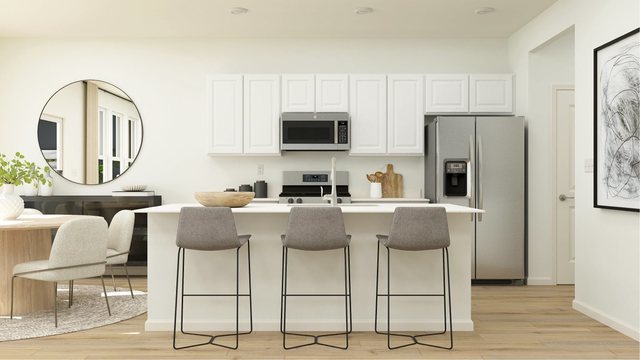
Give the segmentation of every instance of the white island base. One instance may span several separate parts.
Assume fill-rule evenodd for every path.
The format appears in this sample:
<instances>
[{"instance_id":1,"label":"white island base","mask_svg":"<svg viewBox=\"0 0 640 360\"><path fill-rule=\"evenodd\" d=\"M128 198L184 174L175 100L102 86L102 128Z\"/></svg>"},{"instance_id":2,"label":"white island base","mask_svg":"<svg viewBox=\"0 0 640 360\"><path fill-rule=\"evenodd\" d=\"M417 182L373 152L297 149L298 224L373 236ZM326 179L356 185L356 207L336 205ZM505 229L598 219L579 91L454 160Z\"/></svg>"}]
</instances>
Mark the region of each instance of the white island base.
<instances>
[{"instance_id":1,"label":"white island base","mask_svg":"<svg viewBox=\"0 0 640 360\"><path fill-rule=\"evenodd\" d=\"M447 210L451 241L449 250L454 331L472 331L470 279L471 214L482 210L453 205L403 204L367 204L342 206L347 234L351 234L351 266L353 331L373 331L374 323L377 234L388 234L394 210L396 206L444 206ZM233 210L239 234L250 234L254 331L279 331L282 252L280 235L286 232L290 206L277 204L253 204ZM184 206L200 206L196 204L175 204L138 210L148 214L148 314L145 326L146 331L168 331L173 329L177 249L175 242L179 211ZM288 293L344 293L344 259L342 250L311 252L289 250ZM391 293L442 293L442 256L440 250L416 252L391 250ZM235 250L213 252L186 251L185 293L235 293ZM345 307L344 298L338 297L297 298L289 297L287 307L287 329L293 331L344 331ZM391 315L393 331L441 330L443 322L443 305L441 297L421 298L397 297L392 299ZM235 330L235 297L223 298L185 297L185 330L224 331ZM240 293L247 292L247 249L245 245L240 252ZM240 297L240 330L248 329L249 311L248 297ZM381 247L381 267L380 292L386 289L386 249ZM386 323L386 298L381 296L378 315L382 324Z\"/></svg>"}]
</instances>

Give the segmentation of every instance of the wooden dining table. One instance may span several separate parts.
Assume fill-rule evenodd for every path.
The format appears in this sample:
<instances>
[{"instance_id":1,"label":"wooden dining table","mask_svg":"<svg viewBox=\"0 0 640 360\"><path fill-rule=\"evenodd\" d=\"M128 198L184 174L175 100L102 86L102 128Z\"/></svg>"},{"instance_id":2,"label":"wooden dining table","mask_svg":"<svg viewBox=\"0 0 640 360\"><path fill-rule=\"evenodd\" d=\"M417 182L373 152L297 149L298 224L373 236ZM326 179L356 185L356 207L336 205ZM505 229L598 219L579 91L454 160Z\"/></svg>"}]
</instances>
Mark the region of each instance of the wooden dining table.
<instances>
[{"instance_id":1,"label":"wooden dining table","mask_svg":"<svg viewBox=\"0 0 640 360\"><path fill-rule=\"evenodd\" d=\"M22 215L16 220L0 220L0 315L6 316L10 314L11 295L11 281L13 268L16 264L36 260L45 260L49 258L52 242L52 230L57 229L67 221L83 217L83 215ZM53 309L54 301L54 296L51 283L21 278L16 278L14 286L14 315L26 314L41 310Z\"/></svg>"}]
</instances>

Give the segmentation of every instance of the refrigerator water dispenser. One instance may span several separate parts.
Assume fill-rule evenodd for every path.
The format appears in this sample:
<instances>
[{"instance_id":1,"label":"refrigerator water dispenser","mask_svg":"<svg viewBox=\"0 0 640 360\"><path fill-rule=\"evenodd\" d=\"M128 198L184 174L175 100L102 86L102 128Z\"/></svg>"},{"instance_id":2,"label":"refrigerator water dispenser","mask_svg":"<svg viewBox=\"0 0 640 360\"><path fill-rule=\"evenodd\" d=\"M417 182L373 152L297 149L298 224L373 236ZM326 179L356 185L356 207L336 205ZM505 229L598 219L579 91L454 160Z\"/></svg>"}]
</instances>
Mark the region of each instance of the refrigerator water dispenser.
<instances>
[{"instance_id":1,"label":"refrigerator water dispenser","mask_svg":"<svg viewBox=\"0 0 640 360\"><path fill-rule=\"evenodd\" d=\"M470 181L468 181L469 176L468 161L464 160L445 160L444 163L444 195L448 197L466 197L470 196Z\"/></svg>"}]
</instances>

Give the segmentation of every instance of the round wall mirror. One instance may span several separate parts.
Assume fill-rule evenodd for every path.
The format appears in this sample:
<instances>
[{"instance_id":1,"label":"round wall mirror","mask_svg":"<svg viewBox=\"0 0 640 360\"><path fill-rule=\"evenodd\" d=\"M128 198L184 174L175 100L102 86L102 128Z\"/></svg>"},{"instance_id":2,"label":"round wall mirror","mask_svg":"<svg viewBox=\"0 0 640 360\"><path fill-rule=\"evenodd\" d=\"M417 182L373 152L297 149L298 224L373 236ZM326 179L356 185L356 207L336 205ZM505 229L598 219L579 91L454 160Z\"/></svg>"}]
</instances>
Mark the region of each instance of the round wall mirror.
<instances>
[{"instance_id":1,"label":"round wall mirror","mask_svg":"<svg viewBox=\"0 0 640 360\"><path fill-rule=\"evenodd\" d=\"M140 150L143 137L143 127L140 114L136 106L127 94L119 88L109 83L95 80L84 80L68 84L53 94L44 107L40 115L38 129L38 141L42 153L49 167L67 180L81 184L102 184L118 178L132 166Z\"/></svg>"}]
</instances>

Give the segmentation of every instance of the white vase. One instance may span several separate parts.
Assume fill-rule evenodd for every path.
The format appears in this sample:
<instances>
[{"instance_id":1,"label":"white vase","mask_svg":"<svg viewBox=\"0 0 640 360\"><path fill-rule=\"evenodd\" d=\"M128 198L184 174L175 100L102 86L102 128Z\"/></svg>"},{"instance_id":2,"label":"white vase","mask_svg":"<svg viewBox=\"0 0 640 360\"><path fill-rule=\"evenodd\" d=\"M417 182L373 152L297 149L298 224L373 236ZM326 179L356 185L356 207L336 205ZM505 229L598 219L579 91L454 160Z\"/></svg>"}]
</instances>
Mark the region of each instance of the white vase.
<instances>
[{"instance_id":1,"label":"white vase","mask_svg":"<svg viewBox=\"0 0 640 360\"><path fill-rule=\"evenodd\" d=\"M43 186L43 184L39 184L39 195L42 196L51 196L53 193L53 180L50 174L49 173L45 173L45 178L46 182Z\"/></svg>"},{"instance_id":2,"label":"white vase","mask_svg":"<svg viewBox=\"0 0 640 360\"><path fill-rule=\"evenodd\" d=\"M23 183L21 187L22 195L27 196L37 196L38 194L39 189L38 188L38 183L35 179L33 183Z\"/></svg>"},{"instance_id":3,"label":"white vase","mask_svg":"<svg viewBox=\"0 0 640 360\"><path fill-rule=\"evenodd\" d=\"M377 183L373 182L374 183L370 183L370 198L374 198L379 199L377 198L382 198L382 192L381 183Z\"/></svg>"},{"instance_id":4,"label":"white vase","mask_svg":"<svg viewBox=\"0 0 640 360\"><path fill-rule=\"evenodd\" d=\"M15 186L12 184L5 184L2 189L2 193L0 195L0 220L11 220L15 219L21 215L24 209L24 202L20 196L15 193Z\"/></svg>"}]
</instances>

